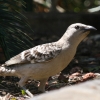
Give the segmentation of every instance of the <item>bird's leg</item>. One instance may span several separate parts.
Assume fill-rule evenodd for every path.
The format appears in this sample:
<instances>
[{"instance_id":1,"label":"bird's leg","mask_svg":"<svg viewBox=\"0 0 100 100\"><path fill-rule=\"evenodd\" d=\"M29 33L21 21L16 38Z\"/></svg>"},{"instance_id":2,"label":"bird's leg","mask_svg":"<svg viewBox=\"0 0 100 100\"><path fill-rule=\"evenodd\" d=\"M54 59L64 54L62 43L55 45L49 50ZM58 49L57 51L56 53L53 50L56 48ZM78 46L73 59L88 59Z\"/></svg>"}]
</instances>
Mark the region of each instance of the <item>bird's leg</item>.
<instances>
[{"instance_id":1,"label":"bird's leg","mask_svg":"<svg viewBox=\"0 0 100 100\"><path fill-rule=\"evenodd\" d=\"M45 92L45 87L46 81L49 79L47 78L40 80L40 85L38 89L39 91L44 92Z\"/></svg>"},{"instance_id":2,"label":"bird's leg","mask_svg":"<svg viewBox=\"0 0 100 100\"><path fill-rule=\"evenodd\" d=\"M26 90L25 83L27 80L27 78L26 77L22 77L18 84L19 84L20 87L31 97L33 97L33 95L27 88Z\"/></svg>"}]
</instances>

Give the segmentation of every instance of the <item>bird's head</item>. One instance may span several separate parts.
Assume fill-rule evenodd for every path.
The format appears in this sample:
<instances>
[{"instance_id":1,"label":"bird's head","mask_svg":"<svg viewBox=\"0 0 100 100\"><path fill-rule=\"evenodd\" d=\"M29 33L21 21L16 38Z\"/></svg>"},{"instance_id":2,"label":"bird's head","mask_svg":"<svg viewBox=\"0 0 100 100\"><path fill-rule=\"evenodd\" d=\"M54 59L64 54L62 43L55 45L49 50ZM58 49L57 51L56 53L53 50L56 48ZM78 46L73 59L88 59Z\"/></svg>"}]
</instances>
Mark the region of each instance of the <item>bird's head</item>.
<instances>
[{"instance_id":1,"label":"bird's head","mask_svg":"<svg viewBox=\"0 0 100 100\"><path fill-rule=\"evenodd\" d=\"M68 35L67 33L67 35L72 36L76 36L78 39L78 36L86 37L90 32L92 30L98 30L92 26L79 23L75 23L75 24L70 25L67 30Z\"/></svg>"},{"instance_id":2,"label":"bird's head","mask_svg":"<svg viewBox=\"0 0 100 100\"><path fill-rule=\"evenodd\" d=\"M81 42L90 32L92 30L98 30L92 26L79 23L74 23L76 24L73 24L68 27L66 32L65 33L65 37L67 37L67 39L72 41L75 42L78 41L76 42ZM75 40L76 41L74 41L74 40Z\"/></svg>"}]
</instances>

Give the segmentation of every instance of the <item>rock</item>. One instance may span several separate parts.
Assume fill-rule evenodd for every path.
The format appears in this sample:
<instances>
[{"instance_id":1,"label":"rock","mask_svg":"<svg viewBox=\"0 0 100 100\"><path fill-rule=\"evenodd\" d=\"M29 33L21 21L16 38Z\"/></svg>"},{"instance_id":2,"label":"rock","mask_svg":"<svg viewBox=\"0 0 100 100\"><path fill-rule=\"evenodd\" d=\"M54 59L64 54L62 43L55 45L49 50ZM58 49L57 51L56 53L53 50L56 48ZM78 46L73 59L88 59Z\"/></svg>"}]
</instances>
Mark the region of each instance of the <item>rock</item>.
<instances>
[{"instance_id":1,"label":"rock","mask_svg":"<svg viewBox=\"0 0 100 100\"><path fill-rule=\"evenodd\" d=\"M42 94L38 96L36 96L28 100L100 100L100 80L93 80L91 81L85 82L77 85L66 87L56 90L46 93Z\"/></svg>"}]
</instances>

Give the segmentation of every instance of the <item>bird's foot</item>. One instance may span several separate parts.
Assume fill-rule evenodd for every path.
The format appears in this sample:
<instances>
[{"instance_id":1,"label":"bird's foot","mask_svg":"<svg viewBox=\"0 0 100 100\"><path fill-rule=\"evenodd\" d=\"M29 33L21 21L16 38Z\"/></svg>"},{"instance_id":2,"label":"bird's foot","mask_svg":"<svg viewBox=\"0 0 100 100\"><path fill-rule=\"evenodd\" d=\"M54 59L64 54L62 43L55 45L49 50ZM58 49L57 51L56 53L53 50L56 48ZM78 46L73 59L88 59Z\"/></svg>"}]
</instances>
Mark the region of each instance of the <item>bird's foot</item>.
<instances>
[{"instance_id":1,"label":"bird's foot","mask_svg":"<svg viewBox=\"0 0 100 100\"><path fill-rule=\"evenodd\" d=\"M27 93L29 97L34 97L32 93L28 90L24 91Z\"/></svg>"}]
</instances>

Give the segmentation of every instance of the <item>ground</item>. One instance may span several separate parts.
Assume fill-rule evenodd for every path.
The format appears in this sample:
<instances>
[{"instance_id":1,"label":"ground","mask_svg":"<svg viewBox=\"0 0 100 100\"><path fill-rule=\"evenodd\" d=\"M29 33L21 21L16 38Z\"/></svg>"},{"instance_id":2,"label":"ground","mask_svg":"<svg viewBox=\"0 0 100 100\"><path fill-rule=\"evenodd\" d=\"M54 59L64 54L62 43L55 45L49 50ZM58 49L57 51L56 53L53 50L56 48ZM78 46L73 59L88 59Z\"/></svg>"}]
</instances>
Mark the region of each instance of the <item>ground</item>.
<instances>
[{"instance_id":1,"label":"ground","mask_svg":"<svg viewBox=\"0 0 100 100\"><path fill-rule=\"evenodd\" d=\"M70 63L68 67L58 74L49 78L47 83L46 84L46 91L50 91L61 88L62 87L77 84L79 84L86 81L96 79L94 78L99 78L100 74L100 56L100 36L99 34L95 34L88 37L79 45L77 52L71 63ZM17 82L20 80L16 77L0 77L0 93L1 97L0 100L7 100L8 97L8 100L25 100L27 97L23 90L22 91L20 87L18 87ZM26 85L29 90L35 95L37 95L41 94L37 89L37 88L39 85L39 81L33 81L29 80ZM5 98L7 99L2 99Z\"/></svg>"}]
</instances>

